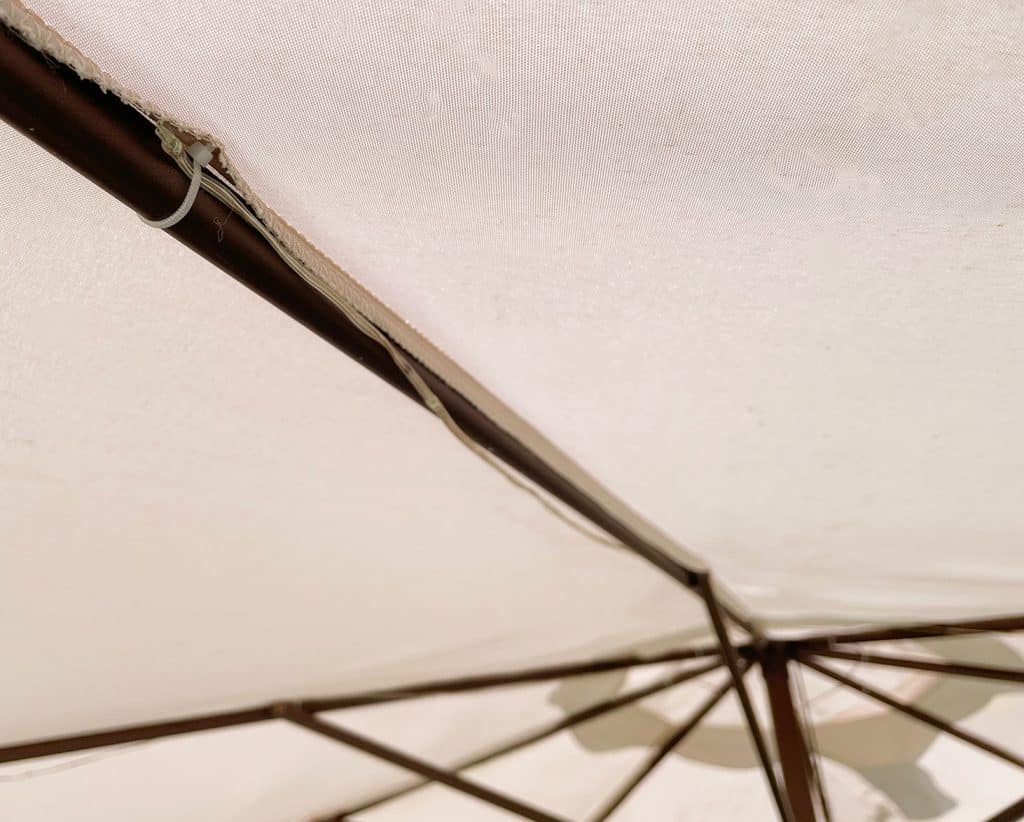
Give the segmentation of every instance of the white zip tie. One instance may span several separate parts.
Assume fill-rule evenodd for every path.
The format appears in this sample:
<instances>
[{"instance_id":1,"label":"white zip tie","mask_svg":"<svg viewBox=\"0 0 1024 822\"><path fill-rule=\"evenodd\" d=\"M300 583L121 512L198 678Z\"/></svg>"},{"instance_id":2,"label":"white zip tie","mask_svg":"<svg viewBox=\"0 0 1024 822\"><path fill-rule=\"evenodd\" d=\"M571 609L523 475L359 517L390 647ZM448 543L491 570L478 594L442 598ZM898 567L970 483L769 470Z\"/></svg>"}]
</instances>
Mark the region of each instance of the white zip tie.
<instances>
[{"instance_id":1,"label":"white zip tie","mask_svg":"<svg viewBox=\"0 0 1024 822\"><path fill-rule=\"evenodd\" d=\"M176 224L189 213L197 197L202 181L202 169L209 164L213 157L212 149L204 144L197 141L190 146L187 152L192 159L192 174L189 187L184 199L177 209L171 215L159 220L151 220L139 215L143 222L155 228L166 229Z\"/></svg>"}]
</instances>

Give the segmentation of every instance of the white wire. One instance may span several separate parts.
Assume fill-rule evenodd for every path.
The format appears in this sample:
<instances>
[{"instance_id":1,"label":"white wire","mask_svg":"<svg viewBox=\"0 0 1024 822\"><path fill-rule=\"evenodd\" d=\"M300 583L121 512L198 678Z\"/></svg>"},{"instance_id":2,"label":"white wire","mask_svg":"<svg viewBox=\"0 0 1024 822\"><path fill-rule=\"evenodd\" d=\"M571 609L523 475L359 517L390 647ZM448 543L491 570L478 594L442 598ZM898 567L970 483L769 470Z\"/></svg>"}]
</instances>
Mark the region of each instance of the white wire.
<instances>
[{"instance_id":1,"label":"white wire","mask_svg":"<svg viewBox=\"0 0 1024 822\"><path fill-rule=\"evenodd\" d=\"M335 306L363 333L382 346L430 411L435 414L458 440L511 483L531 496L550 513L588 539L602 545L620 549L625 547L619 540L605 535L584 524L563 510L543 493L504 464L464 432L416 369L388 336L354 306L317 277L305 264L298 259L262 221L258 219L233 191L213 176L193 172L192 185L203 188L259 232L286 264L308 284ZM167 130L158 126L157 130L165 150L178 161L180 168L187 169L182 153L182 145L179 139ZM205 145L194 143L187 149L195 167L193 149L197 144L208 150Z\"/></svg>"},{"instance_id":2,"label":"white wire","mask_svg":"<svg viewBox=\"0 0 1024 822\"><path fill-rule=\"evenodd\" d=\"M188 214L194 204L201 186L203 177L202 170L213 158L213 151L204 144L197 142L189 146L188 153L192 160L192 169L189 187L182 202L174 212L167 217L157 220L151 220L139 215L143 222L155 228L164 229L171 227L176 224Z\"/></svg>"}]
</instances>

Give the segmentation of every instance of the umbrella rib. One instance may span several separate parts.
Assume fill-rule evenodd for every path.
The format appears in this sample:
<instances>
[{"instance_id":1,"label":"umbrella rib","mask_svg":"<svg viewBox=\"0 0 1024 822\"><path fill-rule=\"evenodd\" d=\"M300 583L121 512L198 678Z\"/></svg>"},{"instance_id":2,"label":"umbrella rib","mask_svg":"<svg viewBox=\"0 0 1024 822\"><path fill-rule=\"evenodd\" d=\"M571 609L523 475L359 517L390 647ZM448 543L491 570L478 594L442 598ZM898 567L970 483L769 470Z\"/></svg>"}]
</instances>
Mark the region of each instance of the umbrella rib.
<instances>
[{"instance_id":1,"label":"umbrella rib","mask_svg":"<svg viewBox=\"0 0 1024 822\"><path fill-rule=\"evenodd\" d=\"M1017 822L1024 818L1024 797L985 820L985 822Z\"/></svg>"},{"instance_id":2,"label":"umbrella rib","mask_svg":"<svg viewBox=\"0 0 1024 822\"><path fill-rule=\"evenodd\" d=\"M828 647L835 643L855 643L940 637L953 635L995 632L1004 633L1024 631L1024 615L1011 615L980 620L970 620L942 623L925 623L874 629L844 633L833 633L814 635L799 640L800 647L816 646Z\"/></svg>"},{"instance_id":3,"label":"umbrella rib","mask_svg":"<svg viewBox=\"0 0 1024 822\"><path fill-rule=\"evenodd\" d=\"M815 649L811 652L816 656L863 662L871 664L926 671L950 675L997 680L1024 684L1024 671L1009 668L927 660L873 653L862 653L857 650L830 649Z\"/></svg>"},{"instance_id":4,"label":"umbrella rib","mask_svg":"<svg viewBox=\"0 0 1024 822\"><path fill-rule=\"evenodd\" d=\"M643 781L686 737L734 686L731 677L714 691L685 722L672 733L619 790L601 809L593 818L591 822L604 822L638 787ZM749 663L743 662L744 674L749 667Z\"/></svg>"},{"instance_id":5,"label":"umbrella rib","mask_svg":"<svg viewBox=\"0 0 1024 822\"><path fill-rule=\"evenodd\" d=\"M306 700L299 703L308 713L367 705L428 695L434 693L455 692L500 685L521 683L618 670L624 668L706 657L719 654L717 647L689 649L644 657L614 657L587 662L527 669L522 671L419 684L400 688L366 692L328 700ZM0 747L0 763L4 763L117 745L265 721L273 718L272 704L219 713L176 718L86 733L27 741Z\"/></svg>"},{"instance_id":6,"label":"umbrella rib","mask_svg":"<svg viewBox=\"0 0 1024 822\"><path fill-rule=\"evenodd\" d=\"M770 791L781 819L786 822L791 818L785 796L782 791L770 757L767 745L743 679L743 673L735 647L731 643L719 603L714 591L710 576L705 574L700 577L697 586L705 601L710 621L718 639L726 665L729 669L754 746Z\"/></svg>"},{"instance_id":7,"label":"umbrella rib","mask_svg":"<svg viewBox=\"0 0 1024 822\"><path fill-rule=\"evenodd\" d=\"M354 732L322 720L294 704L285 703L276 709L280 717L300 726L397 766L414 772L434 781L535 822L563 822L560 818L453 772Z\"/></svg>"},{"instance_id":8,"label":"umbrella rib","mask_svg":"<svg viewBox=\"0 0 1024 822\"><path fill-rule=\"evenodd\" d=\"M832 669L815 661L805 654L800 654L799 661L809 668L894 709L959 739L964 742L1018 767L1024 768L1024 759L1004 749L954 725L938 716L892 697L861 681Z\"/></svg>"},{"instance_id":9,"label":"umbrella rib","mask_svg":"<svg viewBox=\"0 0 1024 822\"><path fill-rule=\"evenodd\" d=\"M267 721L273 718L271 706L264 706L221 713L196 716L142 724L83 734L20 743L0 748L0 763L10 762L173 736Z\"/></svg>"},{"instance_id":10,"label":"umbrella rib","mask_svg":"<svg viewBox=\"0 0 1024 822\"><path fill-rule=\"evenodd\" d=\"M486 414L466 395L421 362L414 352L404 350L375 323L335 292L325 289L320 279L299 263L295 265L267 238L273 234L261 222L244 219L223 222L223 201L210 191L215 184L207 179L186 219L168 229L168 233L421 405L442 418L471 449L517 485L522 485L553 513L560 510L535 489L518 482L520 474L693 593L704 571L689 567L678 555L683 550L642 521L634 522L621 502L568 476L553 456L547 456ZM0 118L146 217L161 214L180 203L185 181L160 144L152 125L141 113L25 42L13 28L0 26ZM239 207L239 214L252 216L246 206ZM732 612L743 610L741 603L733 602Z\"/></svg>"},{"instance_id":11,"label":"umbrella rib","mask_svg":"<svg viewBox=\"0 0 1024 822\"><path fill-rule=\"evenodd\" d=\"M610 698L568 715L499 748L464 759L451 767L453 771L458 772L481 765L529 746L575 726L597 718L660 692L670 689L721 667L720 660L713 663L671 675L646 686ZM425 781L392 791L356 806L327 817L331 820L344 819L353 814L363 812L422 788L429 782Z\"/></svg>"},{"instance_id":12,"label":"umbrella rib","mask_svg":"<svg viewBox=\"0 0 1024 822\"><path fill-rule=\"evenodd\" d=\"M662 663L717 656L721 653L716 645L696 648L676 650L649 656L628 655L603 659L530 668L518 670L446 679L319 699L304 700L301 704L305 710L313 713L449 693L454 693L579 676Z\"/></svg>"}]
</instances>

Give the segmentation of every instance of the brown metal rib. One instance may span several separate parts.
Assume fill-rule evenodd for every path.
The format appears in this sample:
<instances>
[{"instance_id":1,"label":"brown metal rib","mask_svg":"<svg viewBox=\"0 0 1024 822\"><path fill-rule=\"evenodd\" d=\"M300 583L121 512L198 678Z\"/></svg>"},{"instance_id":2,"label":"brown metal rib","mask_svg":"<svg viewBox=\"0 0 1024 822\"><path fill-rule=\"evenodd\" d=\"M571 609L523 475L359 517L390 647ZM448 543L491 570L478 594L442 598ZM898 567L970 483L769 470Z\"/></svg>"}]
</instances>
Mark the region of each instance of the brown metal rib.
<instances>
[{"instance_id":1,"label":"brown metal rib","mask_svg":"<svg viewBox=\"0 0 1024 822\"><path fill-rule=\"evenodd\" d=\"M1024 797L986 820L985 822L1017 822L1024 819Z\"/></svg>"},{"instance_id":2,"label":"brown metal rib","mask_svg":"<svg viewBox=\"0 0 1024 822\"><path fill-rule=\"evenodd\" d=\"M754 746L770 791L781 819L785 822L790 822L790 815L785 797L780 787L763 734L743 679L744 670L735 649L732 644L709 576L701 575L698 581L698 589L704 597L710 621L721 646L724 660L729 669Z\"/></svg>"},{"instance_id":3,"label":"brown metal rib","mask_svg":"<svg viewBox=\"0 0 1024 822\"><path fill-rule=\"evenodd\" d=\"M845 650L837 648L816 648L810 652L815 656L856 661L878 665L932 672L941 674L1004 681L1024 684L1024 670L920 659L873 653L862 653L856 650ZM802 656L809 652L800 652Z\"/></svg>"},{"instance_id":4,"label":"brown metal rib","mask_svg":"<svg viewBox=\"0 0 1024 822\"><path fill-rule=\"evenodd\" d=\"M695 713L664 741L642 765L624 786L594 815L591 822L605 822L645 779L685 738L734 686L731 677L712 693L700 706ZM744 661L741 665L745 672L747 665Z\"/></svg>"},{"instance_id":5,"label":"brown metal rib","mask_svg":"<svg viewBox=\"0 0 1024 822\"><path fill-rule=\"evenodd\" d=\"M663 677L647 686L629 691L587 707L564 717L499 748L461 760L453 766L452 770L459 772L481 765L507 755L564 731L622 708L653 695L674 687L721 667L721 662L717 660L713 663ZM328 817L329 820L343 820L354 814L361 813L412 792L426 785L426 780L392 791Z\"/></svg>"},{"instance_id":6,"label":"brown metal rib","mask_svg":"<svg viewBox=\"0 0 1024 822\"><path fill-rule=\"evenodd\" d=\"M184 176L162 151L152 125L139 112L31 48L6 27L0 25L0 117L140 214L152 218L165 216L179 205L188 184ZM205 191L201 191L189 215L167 232L417 402L422 403L389 356L289 268L254 229L240 220L223 220L228 210ZM410 355L411 362L460 426L472 439L689 589L696 585L696 574L663 551L576 486Z\"/></svg>"},{"instance_id":7,"label":"brown metal rib","mask_svg":"<svg viewBox=\"0 0 1024 822\"><path fill-rule=\"evenodd\" d=\"M280 707L280 715L289 721L399 767L412 771L434 781L536 822L562 822L557 817L450 771L339 726L326 722L294 705L285 705Z\"/></svg>"},{"instance_id":8,"label":"brown metal rib","mask_svg":"<svg viewBox=\"0 0 1024 822\"><path fill-rule=\"evenodd\" d=\"M895 699L877 690L863 682L836 671L815 661L807 656L800 656L800 662L807 667L836 681L862 693L885 705L957 738L966 743L1020 768L1024 768L1024 758L1002 748L956 726L942 718L909 704Z\"/></svg>"},{"instance_id":9,"label":"brown metal rib","mask_svg":"<svg viewBox=\"0 0 1024 822\"><path fill-rule=\"evenodd\" d=\"M272 718L270 707L258 707L235 711L129 726L110 730L21 743L0 748L0 763L47 756L121 744L260 722Z\"/></svg>"},{"instance_id":10,"label":"brown metal rib","mask_svg":"<svg viewBox=\"0 0 1024 822\"><path fill-rule=\"evenodd\" d=\"M299 703L304 710L312 712L355 707L470 689L474 687L520 683L615 670L628 667L701 657L706 656L706 648L664 653L660 656L640 657L623 656L581 663L528 669L516 672L420 684L400 688L366 692L322 700L310 700ZM214 714L208 714L133 725L107 730L25 742L0 748L0 763L29 759L96 748L263 721L272 718L272 706L261 706ZM720 665L717 660L707 666L693 669L679 676L688 678Z\"/></svg>"},{"instance_id":11,"label":"brown metal rib","mask_svg":"<svg viewBox=\"0 0 1024 822\"><path fill-rule=\"evenodd\" d=\"M1015 632L1024 630L1024 615L1013 615L980 620L970 620L939 623L923 623L866 630L813 635L798 641L799 646L807 649L819 647L827 647L835 643L852 643L929 638L956 635L993 632Z\"/></svg>"},{"instance_id":12,"label":"brown metal rib","mask_svg":"<svg viewBox=\"0 0 1024 822\"><path fill-rule=\"evenodd\" d=\"M715 656L720 654L716 645L697 648L676 650L654 655L627 655L595 660L448 679L327 698L306 700L301 703L303 708L310 712L330 711L370 704L396 701L437 694L454 693L488 688L530 683L656 664Z\"/></svg>"}]
</instances>

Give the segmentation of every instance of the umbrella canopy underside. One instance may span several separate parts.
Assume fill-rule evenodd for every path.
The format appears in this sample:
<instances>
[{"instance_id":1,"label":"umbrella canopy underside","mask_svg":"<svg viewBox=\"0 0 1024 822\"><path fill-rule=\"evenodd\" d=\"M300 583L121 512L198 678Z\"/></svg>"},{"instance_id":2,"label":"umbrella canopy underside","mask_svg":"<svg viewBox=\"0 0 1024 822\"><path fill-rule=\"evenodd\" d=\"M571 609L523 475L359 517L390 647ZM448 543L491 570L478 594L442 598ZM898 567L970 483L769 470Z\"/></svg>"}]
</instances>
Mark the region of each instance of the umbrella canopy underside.
<instances>
[{"instance_id":1,"label":"umbrella canopy underside","mask_svg":"<svg viewBox=\"0 0 1024 822\"><path fill-rule=\"evenodd\" d=\"M1024 444L1018 425L1024 414L1024 174L1024 7L990 3L785 5L644 3L289 3L88 3L0 0L0 18L74 83L98 82L116 104L217 144L219 173L284 245L408 354L623 528L624 539L520 465L511 482L434 416L119 202L11 126L0 123L0 695L0 753L25 742L253 709L253 718L174 736L114 740L0 765L0 817L14 819L485 820L517 817L487 798L492 793L556 819L772 819L775 811L736 687L747 681L763 729L785 721L759 684L768 658L739 623L727 626L737 658L720 659L699 581L712 572L725 610L787 654L797 720L834 820L986 819L1024 795L1024 642L1009 632L976 631L980 620L1024 613ZM861 626L974 625L840 643L816 640ZM380 758L362 739L456 774L454 786ZM874 690L929 716L915 718L871 695ZM481 675L495 681L437 688L436 683ZM337 708L331 698L376 694ZM423 695L393 692L427 682Z\"/></svg>"}]
</instances>

